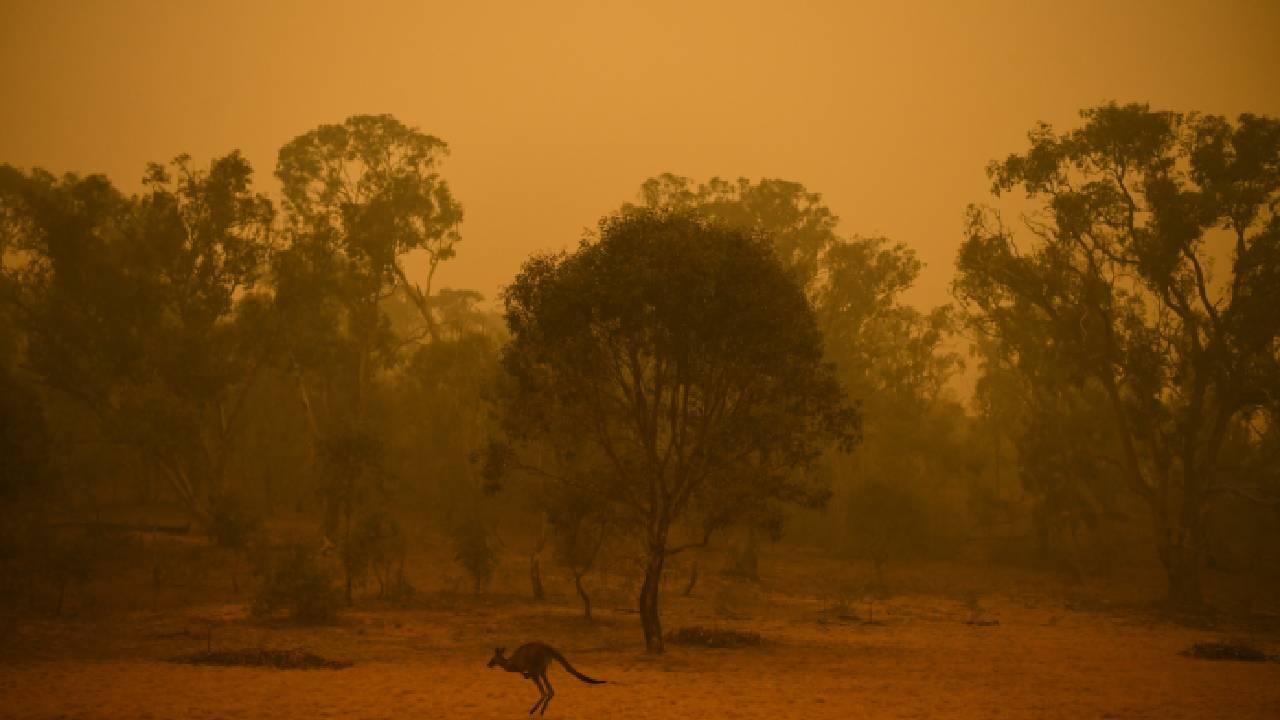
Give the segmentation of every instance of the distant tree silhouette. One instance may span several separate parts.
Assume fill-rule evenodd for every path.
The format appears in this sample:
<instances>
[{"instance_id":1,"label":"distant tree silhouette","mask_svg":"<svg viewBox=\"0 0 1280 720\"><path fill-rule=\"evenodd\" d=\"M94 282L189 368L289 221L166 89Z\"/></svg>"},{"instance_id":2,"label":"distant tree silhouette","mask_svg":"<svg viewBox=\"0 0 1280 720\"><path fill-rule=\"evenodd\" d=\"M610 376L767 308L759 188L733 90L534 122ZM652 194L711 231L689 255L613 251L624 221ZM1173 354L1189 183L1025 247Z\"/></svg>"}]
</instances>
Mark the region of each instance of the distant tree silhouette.
<instances>
[{"instance_id":1,"label":"distant tree silhouette","mask_svg":"<svg viewBox=\"0 0 1280 720\"><path fill-rule=\"evenodd\" d=\"M359 511L384 490L385 445L373 414L372 399L379 374L400 362L404 345L441 335L429 283L425 291L408 278L404 264L409 253L425 254L431 278L440 262L453 257L463 212L437 168L448 149L443 141L405 125L388 115L357 115L340 124L321 125L289 142L279 150L276 173L283 186L286 247L275 255L276 310L285 346L285 365L296 378L319 462L324 512L323 531L343 547L348 603L357 573L352 533ZM387 311L397 298L406 299L418 310L425 329L419 336L399 337Z\"/></svg>"},{"instance_id":2,"label":"distant tree silhouette","mask_svg":"<svg viewBox=\"0 0 1280 720\"><path fill-rule=\"evenodd\" d=\"M89 412L107 438L134 448L163 473L174 493L194 516L207 522L211 501L222 492L227 463L235 444L245 399L270 352L270 335L257 330L262 298L251 292L264 267L274 210L268 199L251 191L252 168L239 153L232 153L199 170L183 155L168 166L150 165L142 194L126 197L101 176L58 178L39 170L26 173L0 166L0 205L6 218L4 248L15 261L0 264L0 301L7 303L27 340L25 363L42 383Z\"/></svg>"},{"instance_id":3,"label":"distant tree silhouette","mask_svg":"<svg viewBox=\"0 0 1280 720\"><path fill-rule=\"evenodd\" d=\"M1004 225L998 211L971 207L968 238L959 252L956 294L970 306L980 327L998 337L1019 369L1033 374L1055 364L1064 383L1089 384L1105 398L1115 450L1107 458L1151 511L1159 556L1167 575L1170 601L1190 607L1202 603L1200 569L1205 550L1204 521L1209 502L1225 493L1244 491L1222 464L1227 439L1254 426L1275 424L1280 373L1276 340L1280 327L1280 144L1280 121L1244 114L1234 124L1220 117L1152 111L1146 105L1108 105L1082 111L1083 125L1063 134L1041 124L1029 134L1031 149L989 166L996 196L1020 188L1037 209L1026 221L1024 237ZM1213 277L1215 254L1227 257Z\"/></svg>"},{"instance_id":4,"label":"distant tree silhouette","mask_svg":"<svg viewBox=\"0 0 1280 720\"><path fill-rule=\"evenodd\" d=\"M961 362L947 344L956 327L949 305L922 312L900 298L917 280L923 264L908 247L881 237L843 237L838 230L839 219L825 204L821 195L794 181L774 179L728 181L717 177L702 183L665 173L642 183L637 203L623 206L623 213L642 209L691 213L706 220L763 236L811 301L823 337L827 358L836 364L838 377L850 396L860 401L866 426L860 452L831 461L837 514L845 514L830 538L838 546L858 509L850 506L864 482L895 483L921 493L935 490L940 478L971 459L958 460L966 443L960 409L942 395ZM777 517L749 517L748 544L739 550L743 560L755 557L750 544L759 532L776 532Z\"/></svg>"}]
</instances>

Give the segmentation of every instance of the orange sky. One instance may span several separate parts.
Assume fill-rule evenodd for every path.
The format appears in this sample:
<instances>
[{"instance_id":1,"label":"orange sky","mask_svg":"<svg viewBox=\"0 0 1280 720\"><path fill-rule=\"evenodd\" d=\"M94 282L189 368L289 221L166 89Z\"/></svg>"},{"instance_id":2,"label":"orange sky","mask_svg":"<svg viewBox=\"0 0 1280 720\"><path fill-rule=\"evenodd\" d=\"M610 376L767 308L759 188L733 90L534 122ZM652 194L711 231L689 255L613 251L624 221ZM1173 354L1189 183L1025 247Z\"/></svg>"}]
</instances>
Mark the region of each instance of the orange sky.
<instances>
[{"instance_id":1,"label":"orange sky","mask_svg":"<svg viewBox=\"0 0 1280 720\"><path fill-rule=\"evenodd\" d=\"M531 251L567 246L602 214L631 199L643 179L666 170L703 180L712 175L793 178L824 194L846 233L883 234L912 245L928 265L911 299L924 305L945 301L965 204L986 197L985 162L1023 147L1025 131L1040 119L1067 127L1080 108L1111 99L1230 115L1247 111L1280 116L1280 2L942 2L921 4L832 2L667 2L261 2L0 0L0 163L107 174L128 189L136 188L145 162L186 152L201 160L240 147L258 170L259 186L274 192L275 151L298 133L354 114L388 112L449 142L453 154L442 170L467 210L459 256L440 271L441 285L476 288L491 298Z\"/></svg>"}]
</instances>

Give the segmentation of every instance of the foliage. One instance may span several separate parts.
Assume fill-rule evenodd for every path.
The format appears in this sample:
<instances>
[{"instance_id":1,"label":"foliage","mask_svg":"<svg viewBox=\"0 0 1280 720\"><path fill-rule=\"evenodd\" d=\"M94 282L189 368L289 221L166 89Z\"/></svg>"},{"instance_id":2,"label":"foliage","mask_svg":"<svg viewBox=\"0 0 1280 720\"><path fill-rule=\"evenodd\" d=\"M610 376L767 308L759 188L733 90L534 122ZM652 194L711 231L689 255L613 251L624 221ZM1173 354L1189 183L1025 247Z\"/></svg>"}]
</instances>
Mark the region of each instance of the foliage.
<instances>
[{"instance_id":1,"label":"foliage","mask_svg":"<svg viewBox=\"0 0 1280 720\"><path fill-rule=\"evenodd\" d=\"M689 178L665 174L647 180L641 187L639 205L624 205L623 212L661 211L691 213L706 220L764 237L813 302L829 357L837 361L841 375L853 397L863 398L885 389L916 392L929 398L936 397L960 362L954 353L942 351L941 344L953 329L953 319L946 305L924 314L900 302L899 295L914 284L923 265L908 247L881 237L841 237L837 231L839 219L824 203L821 195L796 182L774 179L726 181L718 177L697 185Z\"/></svg>"},{"instance_id":2,"label":"foliage","mask_svg":"<svg viewBox=\"0 0 1280 720\"><path fill-rule=\"evenodd\" d=\"M103 574L103 567L110 551L119 548L119 538L108 535L97 528L61 530L48 526L44 518L21 518L7 523L0 537L0 548L3 552L4 575L0 577L0 602L16 605L23 602L38 612L62 616L69 596L81 595L93 580Z\"/></svg>"},{"instance_id":3,"label":"foliage","mask_svg":"<svg viewBox=\"0 0 1280 720\"><path fill-rule=\"evenodd\" d=\"M283 186L287 244L273 263L277 287L275 309L285 330L285 367L296 379L315 450L324 505L324 531L341 543L349 603L361 550L353 545L353 521L367 502L386 493L384 481L390 473L385 439L396 430L379 390L389 373L405 360L405 347L442 336L429 282L439 263L453 257L463 212L437 168L448 149L443 141L403 124L388 115L358 115L340 124L322 125L290 141L279 152L276 173ZM425 253L429 270L426 290L409 279L405 264L410 253ZM417 310L422 333L400 322L405 301ZM457 298L441 303L447 318Z\"/></svg>"},{"instance_id":4,"label":"foliage","mask_svg":"<svg viewBox=\"0 0 1280 720\"><path fill-rule=\"evenodd\" d=\"M498 358L502 335L498 316L475 307L480 298L473 293L442 291L437 339L418 347L408 359L395 394L385 406L388 418L386 433L389 449L399 463L390 470L400 477L425 479L412 486L427 518L446 532L459 515L470 511L483 496L476 466L470 461L473 450L481 445L490 428L490 419L484 396L498 372Z\"/></svg>"},{"instance_id":5,"label":"foliage","mask_svg":"<svg viewBox=\"0 0 1280 720\"><path fill-rule=\"evenodd\" d=\"M345 560L354 576L360 580L371 574L378 584L378 597L393 600L403 599L413 594L413 588L404 575L404 564L406 549L406 539L400 524L387 512L379 511L365 516L358 522L353 530Z\"/></svg>"},{"instance_id":6,"label":"foliage","mask_svg":"<svg viewBox=\"0 0 1280 720\"><path fill-rule=\"evenodd\" d=\"M646 180L641 189L639 206L624 206L624 212L637 212L641 208L689 213L766 238L781 262L801 284L813 306L828 358L835 363L837 374L847 393L860 401L864 423L863 443L857 455L830 458L831 481L838 498L846 494L863 479L904 483L917 492L936 494L937 478L952 475L955 467L974 463L963 447L963 434L948 426L939 433L936 418L956 411L943 393L961 365L959 356L947 347L957 325L948 305L923 312L902 302L901 294L915 283L923 265L907 246L879 237L842 237L838 232L838 219L823 203L822 196L795 182L772 179L727 181L717 178L698 184L687 178L667 174ZM765 529L778 526L779 518L760 517L754 520ZM833 539L841 533L834 526Z\"/></svg>"},{"instance_id":7,"label":"foliage","mask_svg":"<svg viewBox=\"0 0 1280 720\"><path fill-rule=\"evenodd\" d=\"M901 485L884 483L873 480L857 485L848 500L849 511L847 516L849 549L853 555L870 561L875 569L877 586L885 588L884 570L891 561L900 561L922 551L930 528L920 498Z\"/></svg>"},{"instance_id":8,"label":"foliage","mask_svg":"<svg viewBox=\"0 0 1280 720\"><path fill-rule=\"evenodd\" d=\"M304 545L295 545L285 548L283 553L265 553L258 557L258 568L262 581L251 608L255 617L268 618L283 610L296 622L311 624L325 623L333 620L340 606L340 594L334 586L330 572L320 562L312 548Z\"/></svg>"},{"instance_id":9,"label":"foliage","mask_svg":"<svg viewBox=\"0 0 1280 720\"><path fill-rule=\"evenodd\" d=\"M478 517L454 526L451 536L455 561L462 565L472 579L474 592L480 593L488 589L497 561L497 554L487 529Z\"/></svg>"},{"instance_id":10,"label":"foliage","mask_svg":"<svg viewBox=\"0 0 1280 720\"><path fill-rule=\"evenodd\" d=\"M755 233L767 238L783 264L802 288L809 290L818 282L825 254L840 242L835 231L839 219L823 204L821 194L807 190L801 183L776 179L764 179L754 184L744 177L732 182L717 177L696 186L691 179L667 173L644 181L640 190L640 205L624 205L623 212L663 212L692 213L715 224Z\"/></svg>"},{"instance_id":11,"label":"foliage","mask_svg":"<svg viewBox=\"0 0 1280 720\"><path fill-rule=\"evenodd\" d=\"M234 443L239 410L264 355L268 335L245 332L238 321L253 314L236 310L257 302L249 292L260 274L270 239L271 202L250 190L252 170L241 155L232 152L199 171L182 155L167 167L153 164L148 167L143 194L125 197L101 176L58 178L39 170L26 173L0 166L0 212L4 218L7 261L0 270L0 299L8 305L26 338L25 363L43 384L80 404L99 420L99 431L111 440L135 447L163 472L170 485L195 516L207 519L210 499L220 491L226 462Z\"/></svg>"},{"instance_id":12,"label":"foliage","mask_svg":"<svg viewBox=\"0 0 1280 720\"><path fill-rule=\"evenodd\" d=\"M15 503L29 499L45 490L53 469L49 455L50 440L43 407L37 394L30 388L13 377L6 367L0 364L0 508L9 508Z\"/></svg>"},{"instance_id":13,"label":"foliage","mask_svg":"<svg viewBox=\"0 0 1280 720\"><path fill-rule=\"evenodd\" d=\"M335 516L325 518L326 531L339 529L339 518L346 522L343 528L350 530L349 523L357 508L369 500L371 494L380 489L380 483L383 477L384 449L381 439L364 429L350 429L333 433L320 439L317 451L321 472L319 491L327 507Z\"/></svg>"},{"instance_id":14,"label":"foliage","mask_svg":"<svg viewBox=\"0 0 1280 720\"><path fill-rule=\"evenodd\" d=\"M263 522L262 515L241 496L233 493L223 493L215 499L211 508L208 532L211 540L220 547L241 550L246 548L261 530Z\"/></svg>"},{"instance_id":15,"label":"foliage","mask_svg":"<svg viewBox=\"0 0 1280 720\"><path fill-rule=\"evenodd\" d=\"M364 429L345 429L320 439L317 452L321 472L319 490L325 506L324 528L327 538L338 543L345 579L345 592L347 605L353 604L353 586L367 572L369 558L358 544L360 539L354 522L359 509L368 503L374 493L385 496L383 483L384 448L381 439Z\"/></svg>"},{"instance_id":16,"label":"foliage","mask_svg":"<svg viewBox=\"0 0 1280 720\"><path fill-rule=\"evenodd\" d=\"M321 254L326 265L341 271L337 278L339 293L357 297L377 296L383 288L397 285L415 302L428 324L434 324L429 304L430 282L425 292L408 279L403 262L405 254L416 251L426 252L431 277L439 263L454 256L463 211L436 168L447 152L446 143L405 125L389 115L356 115L339 124L322 125L286 144L279 152L276 174L282 183L286 210L296 243L309 244L305 252Z\"/></svg>"},{"instance_id":17,"label":"foliage","mask_svg":"<svg viewBox=\"0 0 1280 720\"><path fill-rule=\"evenodd\" d=\"M840 362L842 377L861 396L870 402L883 395L890 404L907 402L917 406L938 400L948 382L961 365L960 357L943 346L954 330L954 317L949 306L941 306L925 314L901 302L900 294L914 284L921 267L912 250L881 238L855 238L832 248L824 258L828 281L815 301L831 356Z\"/></svg>"},{"instance_id":18,"label":"foliage","mask_svg":"<svg viewBox=\"0 0 1280 720\"><path fill-rule=\"evenodd\" d=\"M506 318L512 337L502 356L508 379L497 406L504 433L515 454L502 457L506 464L535 442L551 449L560 464L554 481L587 495L621 520L648 559L641 608L649 650L662 650L656 608L658 579L667 556L701 544L717 529L749 516L776 513L781 503L822 504L828 492L807 470L831 443L849 450L858 439L858 413L845 399L831 366L823 362L821 336L803 293L762 239L688 215L635 210L603 219L598 239L584 241L576 253L531 258L505 294ZM673 546L670 532L686 528L696 538Z\"/></svg>"},{"instance_id":19,"label":"foliage","mask_svg":"<svg viewBox=\"0 0 1280 720\"><path fill-rule=\"evenodd\" d=\"M592 619L591 598L583 584L583 579L594 567L611 532L616 532L616 521L608 515L608 508L595 505L591 496L559 488L553 488L545 502L549 522L553 530L553 539L556 561L569 570L574 579L575 587L583 603L584 615L588 620Z\"/></svg>"},{"instance_id":20,"label":"foliage","mask_svg":"<svg viewBox=\"0 0 1280 720\"><path fill-rule=\"evenodd\" d=\"M1083 389L1104 398L1112 442L1091 450L1115 467L1126 486L1148 505L1156 530L1156 544L1168 577L1170 600L1181 605L1199 605L1205 507L1235 484L1222 465L1224 443L1233 431L1262 416L1274 422L1280 361L1275 344L1280 322L1274 308L1280 294L1280 217L1274 212L1280 192L1280 122L1245 114L1234 125L1220 117L1152 111L1146 105L1111 105L1082 111L1083 126L1061 135L1043 124L1030 133L1030 151L990 165L995 195L1021 188L1038 209L1025 223L1030 239L1017 236L993 209L971 208L968 238L959 252L956 292L970 307L976 328L999 339L1006 358L1034 385L1052 394ZM1214 277L1214 257L1227 257L1224 277Z\"/></svg>"}]
</instances>

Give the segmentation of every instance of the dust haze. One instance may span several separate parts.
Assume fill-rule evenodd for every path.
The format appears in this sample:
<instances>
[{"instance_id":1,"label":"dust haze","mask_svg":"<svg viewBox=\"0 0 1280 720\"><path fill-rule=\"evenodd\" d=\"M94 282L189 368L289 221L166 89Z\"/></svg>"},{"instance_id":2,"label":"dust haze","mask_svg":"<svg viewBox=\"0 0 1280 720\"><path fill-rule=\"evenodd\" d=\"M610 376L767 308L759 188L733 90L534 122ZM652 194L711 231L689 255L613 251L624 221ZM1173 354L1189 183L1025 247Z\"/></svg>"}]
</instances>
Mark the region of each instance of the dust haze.
<instances>
[{"instance_id":1,"label":"dust haze","mask_svg":"<svg viewBox=\"0 0 1280 720\"><path fill-rule=\"evenodd\" d=\"M0 717L276 717L1244 718L1280 716L1280 89L1274 3L622 3L0 3L0 492Z\"/></svg>"}]
</instances>

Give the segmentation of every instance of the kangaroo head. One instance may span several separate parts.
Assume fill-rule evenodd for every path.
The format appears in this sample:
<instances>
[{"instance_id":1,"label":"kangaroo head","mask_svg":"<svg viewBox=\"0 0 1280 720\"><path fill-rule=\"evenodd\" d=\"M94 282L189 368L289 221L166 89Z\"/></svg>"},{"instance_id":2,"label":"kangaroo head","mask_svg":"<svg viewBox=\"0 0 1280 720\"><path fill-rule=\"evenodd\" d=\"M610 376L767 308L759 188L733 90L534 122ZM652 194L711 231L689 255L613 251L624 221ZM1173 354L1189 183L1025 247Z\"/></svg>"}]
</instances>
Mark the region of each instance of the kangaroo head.
<instances>
[{"instance_id":1,"label":"kangaroo head","mask_svg":"<svg viewBox=\"0 0 1280 720\"><path fill-rule=\"evenodd\" d=\"M492 668L496 666L504 666L506 661L504 654L505 647L496 647L494 655L489 661L487 665L488 668Z\"/></svg>"}]
</instances>

